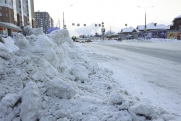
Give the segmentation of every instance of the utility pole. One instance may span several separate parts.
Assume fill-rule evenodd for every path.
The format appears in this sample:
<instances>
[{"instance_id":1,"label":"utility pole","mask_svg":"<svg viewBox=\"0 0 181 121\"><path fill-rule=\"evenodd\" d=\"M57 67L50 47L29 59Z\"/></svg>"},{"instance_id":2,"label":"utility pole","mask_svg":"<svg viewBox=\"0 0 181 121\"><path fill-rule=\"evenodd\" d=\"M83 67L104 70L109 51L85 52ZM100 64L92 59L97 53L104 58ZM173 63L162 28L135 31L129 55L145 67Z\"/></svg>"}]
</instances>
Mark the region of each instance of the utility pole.
<instances>
[{"instance_id":1,"label":"utility pole","mask_svg":"<svg viewBox=\"0 0 181 121\"><path fill-rule=\"evenodd\" d=\"M139 7L144 9L145 11L145 22L144 35L144 41L146 38L145 39L146 30L146 13L147 9L152 8L150 7L155 7L153 6L146 8L138 6Z\"/></svg>"},{"instance_id":2,"label":"utility pole","mask_svg":"<svg viewBox=\"0 0 181 121\"><path fill-rule=\"evenodd\" d=\"M111 25L110 27L110 35L111 33Z\"/></svg>"},{"instance_id":3,"label":"utility pole","mask_svg":"<svg viewBox=\"0 0 181 121\"><path fill-rule=\"evenodd\" d=\"M63 13L63 30L64 28L64 11Z\"/></svg>"},{"instance_id":4,"label":"utility pole","mask_svg":"<svg viewBox=\"0 0 181 121\"><path fill-rule=\"evenodd\" d=\"M64 23L64 9L63 9L63 30L65 28L65 23ZM70 5L70 6L73 6L73 5ZM65 7L64 8L65 8Z\"/></svg>"}]
</instances>

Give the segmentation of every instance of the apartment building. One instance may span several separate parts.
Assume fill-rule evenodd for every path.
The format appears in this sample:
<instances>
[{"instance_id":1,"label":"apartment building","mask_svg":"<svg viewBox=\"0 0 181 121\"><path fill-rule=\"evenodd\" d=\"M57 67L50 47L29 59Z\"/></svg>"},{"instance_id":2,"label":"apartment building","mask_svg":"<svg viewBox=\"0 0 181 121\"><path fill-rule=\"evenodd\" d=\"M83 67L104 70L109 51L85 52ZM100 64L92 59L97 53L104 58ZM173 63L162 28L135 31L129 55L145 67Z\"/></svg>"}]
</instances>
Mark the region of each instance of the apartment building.
<instances>
[{"instance_id":1,"label":"apartment building","mask_svg":"<svg viewBox=\"0 0 181 121\"><path fill-rule=\"evenodd\" d=\"M30 25L31 27L35 27L34 9L34 0L0 0L0 34L5 34L10 35L11 33L12 32L17 31L21 31L24 26Z\"/></svg>"},{"instance_id":2,"label":"apartment building","mask_svg":"<svg viewBox=\"0 0 181 121\"><path fill-rule=\"evenodd\" d=\"M39 11L35 12L36 27L38 28L39 27L43 27L43 32L47 34L47 29L51 27L54 27L54 22L52 18L51 17L48 12L42 12Z\"/></svg>"},{"instance_id":3,"label":"apartment building","mask_svg":"<svg viewBox=\"0 0 181 121\"><path fill-rule=\"evenodd\" d=\"M29 25L33 28L35 27L35 23L34 12L34 0L16 0L17 10L17 14L18 24L16 25L23 27Z\"/></svg>"}]
</instances>

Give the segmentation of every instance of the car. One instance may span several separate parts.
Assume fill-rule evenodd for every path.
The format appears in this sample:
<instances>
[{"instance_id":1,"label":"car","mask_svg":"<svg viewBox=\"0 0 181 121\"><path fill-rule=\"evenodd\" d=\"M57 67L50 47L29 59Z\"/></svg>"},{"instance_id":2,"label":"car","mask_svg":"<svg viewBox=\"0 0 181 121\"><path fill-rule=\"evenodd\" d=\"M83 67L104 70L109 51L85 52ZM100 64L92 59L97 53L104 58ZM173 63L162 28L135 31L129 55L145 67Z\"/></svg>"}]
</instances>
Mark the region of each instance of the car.
<instances>
[{"instance_id":1,"label":"car","mask_svg":"<svg viewBox=\"0 0 181 121\"><path fill-rule=\"evenodd\" d=\"M75 38L75 42L79 42L79 38Z\"/></svg>"},{"instance_id":2,"label":"car","mask_svg":"<svg viewBox=\"0 0 181 121\"><path fill-rule=\"evenodd\" d=\"M85 43L85 39L84 38L80 38L78 39L80 43Z\"/></svg>"},{"instance_id":3,"label":"car","mask_svg":"<svg viewBox=\"0 0 181 121\"><path fill-rule=\"evenodd\" d=\"M3 38L7 38L9 36L5 34L0 36Z\"/></svg>"},{"instance_id":4,"label":"car","mask_svg":"<svg viewBox=\"0 0 181 121\"><path fill-rule=\"evenodd\" d=\"M4 43L3 38L2 40L2 35L0 35L0 42L3 43Z\"/></svg>"},{"instance_id":5,"label":"car","mask_svg":"<svg viewBox=\"0 0 181 121\"><path fill-rule=\"evenodd\" d=\"M115 38L111 38L111 40L115 40L122 41L122 38L120 37L113 37Z\"/></svg>"},{"instance_id":6,"label":"car","mask_svg":"<svg viewBox=\"0 0 181 121\"><path fill-rule=\"evenodd\" d=\"M126 38L128 40L133 39L133 36L131 35L127 35Z\"/></svg>"},{"instance_id":7,"label":"car","mask_svg":"<svg viewBox=\"0 0 181 121\"><path fill-rule=\"evenodd\" d=\"M117 38L118 41L122 41L122 38L120 37Z\"/></svg>"},{"instance_id":8,"label":"car","mask_svg":"<svg viewBox=\"0 0 181 121\"><path fill-rule=\"evenodd\" d=\"M85 42L92 42L92 40L88 38L87 39L86 37Z\"/></svg>"}]
</instances>

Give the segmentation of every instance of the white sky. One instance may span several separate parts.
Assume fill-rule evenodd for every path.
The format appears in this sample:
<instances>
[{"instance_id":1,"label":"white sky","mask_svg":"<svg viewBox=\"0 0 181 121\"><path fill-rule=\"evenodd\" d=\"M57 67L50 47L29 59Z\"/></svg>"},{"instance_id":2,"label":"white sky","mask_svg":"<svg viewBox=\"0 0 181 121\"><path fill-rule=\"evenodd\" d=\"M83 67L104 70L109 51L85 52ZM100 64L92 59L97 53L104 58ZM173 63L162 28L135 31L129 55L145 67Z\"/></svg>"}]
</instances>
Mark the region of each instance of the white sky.
<instances>
[{"instance_id":1,"label":"white sky","mask_svg":"<svg viewBox=\"0 0 181 121\"><path fill-rule=\"evenodd\" d=\"M80 23L82 27L84 23L85 24L89 25L95 23L100 24L98 23L104 22L105 24L105 28L109 29L111 25L112 31L116 31L120 30L125 27L125 24L128 24L128 28L130 26L135 27L138 25L144 25L145 19L144 20L145 15L144 12L145 12L143 8L139 8L138 6L141 6L146 8L151 6L155 6L153 8L149 8L147 11L147 23L154 22L159 24L163 24L167 25L171 24L173 19L178 16L181 15L181 0L107 0L101 1L103 0L35 0L34 3L35 7L35 11L47 11L51 16L54 20L54 24L56 27L58 19L60 19L60 28L62 28L63 22L62 23L63 10L65 13L65 23L69 29L72 28L71 23ZM72 7L69 5L73 4L73 6ZM73 27L76 28L78 27Z\"/></svg>"}]
</instances>

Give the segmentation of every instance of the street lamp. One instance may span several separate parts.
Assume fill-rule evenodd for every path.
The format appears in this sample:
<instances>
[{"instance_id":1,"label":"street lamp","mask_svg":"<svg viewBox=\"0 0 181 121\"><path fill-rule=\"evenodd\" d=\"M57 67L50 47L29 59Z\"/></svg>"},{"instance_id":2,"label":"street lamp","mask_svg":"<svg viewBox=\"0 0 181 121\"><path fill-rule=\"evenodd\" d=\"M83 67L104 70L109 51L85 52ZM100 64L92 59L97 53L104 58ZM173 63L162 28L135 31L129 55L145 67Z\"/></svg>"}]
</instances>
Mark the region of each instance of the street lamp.
<instances>
[{"instance_id":1,"label":"street lamp","mask_svg":"<svg viewBox=\"0 0 181 121\"><path fill-rule=\"evenodd\" d=\"M64 24L64 9L63 9L63 30L65 28L65 24ZM70 5L70 6L73 6L73 5ZM64 8L65 8L65 7Z\"/></svg>"},{"instance_id":2,"label":"street lamp","mask_svg":"<svg viewBox=\"0 0 181 121\"><path fill-rule=\"evenodd\" d=\"M146 13L147 9L154 7L155 6L153 6L146 8L138 6L139 7L144 9L145 11L145 26L144 31L146 31ZM145 36L144 34L144 38L145 40Z\"/></svg>"}]
</instances>

